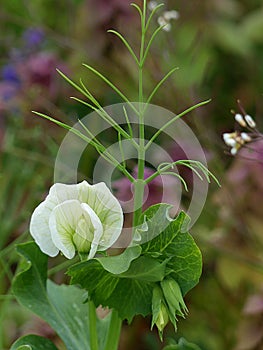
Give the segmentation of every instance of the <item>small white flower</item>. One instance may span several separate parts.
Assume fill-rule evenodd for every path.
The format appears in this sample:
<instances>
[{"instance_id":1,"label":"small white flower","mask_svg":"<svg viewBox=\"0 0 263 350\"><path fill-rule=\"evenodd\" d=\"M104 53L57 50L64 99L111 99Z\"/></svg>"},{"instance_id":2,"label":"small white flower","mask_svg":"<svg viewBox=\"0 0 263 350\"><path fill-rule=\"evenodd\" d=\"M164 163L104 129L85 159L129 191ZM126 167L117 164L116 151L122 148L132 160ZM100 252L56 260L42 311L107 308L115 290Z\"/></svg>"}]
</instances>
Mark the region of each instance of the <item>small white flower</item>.
<instances>
[{"instance_id":1,"label":"small white flower","mask_svg":"<svg viewBox=\"0 0 263 350\"><path fill-rule=\"evenodd\" d=\"M247 121L247 123L251 128L255 128L256 126L256 124L252 117L249 115L245 115L245 118L244 116L246 123Z\"/></svg>"},{"instance_id":2,"label":"small white flower","mask_svg":"<svg viewBox=\"0 0 263 350\"><path fill-rule=\"evenodd\" d=\"M176 20L179 18L179 12L175 10L170 10L172 11L165 11L163 14L164 19L167 21L169 21L173 19Z\"/></svg>"},{"instance_id":3,"label":"small white flower","mask_svg":"<svg viewBox=\"0 0 263 350\"><path fill-rule=\"evenodd\" d=\"M171 25L168 21L167 22L163 16L159 16L161 17L158 17L158 24L161 26L163 26L163 30L168 31L172 30L171 29Z\"/></svg>"},{"instance_id":4,"label":"small white flower","mask_svg":"<svg viewBox=\"0 0 263 350\"><path fill-rule=\"evenodd\" d=\"M234 132L232 133L223 133L222 138L223 136L223 139L225 142L230 139L232 139L236 137L236 133Z\"/></svg>"},{"instance_id":5,"label":"small white flower","mask_svg":"<svg viewBox=\"0 0 263 350\"><path fill-rule=\"evenodd\" d=\"M158 24L161 26L163 26L163 30L168 31L172 30L171 29L171 26L170 21L174 19L178 19L179 17L179 13L177 11L173 10L169 11L165 11L162 15L163 16L158 17Z\"/></svg>"},{"instance_id":6,"label":"small white flower","mask_svg":"<svg viewBox=\"0 0 263 350\"><path fill-rule=\"evenodd\" d=\"M88 184L88 182L84 181L80 183L71 185L57 183L52 186L47 197L33 212L30 223L30 232L33 237L40 248L44 253L50 256L56 256L61 251L68 259L72 259L77 251L84 254L88 254L88 259L93 258L97 251L103 251L112 246L121 233L123 224L123 213L119 203L104 183L100 183L93 185Z\"/></svg>"},{"instance_id":7,"label":"small white flower","mask_svg":"<svg viewBox=\"0 0 263 350\"><path fill-rule=\"evenodd\" d=\"M235 118L236 122L238 122L242 127L246 127L247 125L243 117L240 113L236 113L238 114L235 114Z\"/></svg>"},{"instance_id":8,"label":"small white flower","mask_svg":"<svg viewBox=\"0 0 263 350\"><path fill-rule=\"evenodd\" d=\"M237 154L238 149L234 147L232 148L231 148L230 152L233 156Z\"/></svg>"},{"instance_id":9,"label":"small white flower","mask_svg":"<svg viewBox=\"0 0 263 350\"><path fill-rule=\"evenodd\" d=\"M253 139L247 134L249 133L243 132L240 134L242 139L246 142L249 142Z\"/></svg>"},{"instance_id":10,"label":"small white flower","mask_svg":"<svg viewBox=\"0 0 263 350\"><path fill-rule=\"evenodd\" d=\"M236 145L236 141L234 139L230 138L225 140L225 144L231 147L235 147Z\"/></svg>"},{"instance_id":11,"label":"small white flower","mask_svg":"<svg viewBox=\"0 0 263 350\"><path fill-rule=\"evenodd\" d=\"M148 8L151 12L152 11L158 6L158 3L155 1L150 1L148 4Z\"/></svg>"}]
</instances>

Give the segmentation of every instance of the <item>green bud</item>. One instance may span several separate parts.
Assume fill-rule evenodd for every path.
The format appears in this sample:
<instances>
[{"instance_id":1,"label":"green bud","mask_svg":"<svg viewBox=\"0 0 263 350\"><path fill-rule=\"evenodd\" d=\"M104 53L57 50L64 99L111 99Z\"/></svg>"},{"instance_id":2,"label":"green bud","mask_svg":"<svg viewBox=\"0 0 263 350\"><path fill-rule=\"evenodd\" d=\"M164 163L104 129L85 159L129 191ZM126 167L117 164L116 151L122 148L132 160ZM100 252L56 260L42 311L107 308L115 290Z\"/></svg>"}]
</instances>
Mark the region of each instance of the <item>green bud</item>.
<instances>
[{"instance_id":1,"label":"green bud","mask_svg":"<svg viewBox=\"0 0 263 350\"><path fill-rule=\"evenodd\" d=\"M159 333L160 338L162 341L162 337L163 331L165 327L169 321L169 317L167 307L165 302L163 293L161 289L158 285L156 285L153 290L152 303L152 320L151 329L153 328L154 324L157 326Z\"/></svg>"},{"instance_id":2,"label":"green bud","mask_svg":"<svg viewBox=\"0 0 263 350\"><path fill-rule=\"evenodd\" d=\"M188 310L184 302L180 287L177 282L173 279L169 278L162 281L161 285L166 302L169 308L170 313L176 318L176 314L177 315L184 317L188 312Z\"/></svg>"}]
</instances>

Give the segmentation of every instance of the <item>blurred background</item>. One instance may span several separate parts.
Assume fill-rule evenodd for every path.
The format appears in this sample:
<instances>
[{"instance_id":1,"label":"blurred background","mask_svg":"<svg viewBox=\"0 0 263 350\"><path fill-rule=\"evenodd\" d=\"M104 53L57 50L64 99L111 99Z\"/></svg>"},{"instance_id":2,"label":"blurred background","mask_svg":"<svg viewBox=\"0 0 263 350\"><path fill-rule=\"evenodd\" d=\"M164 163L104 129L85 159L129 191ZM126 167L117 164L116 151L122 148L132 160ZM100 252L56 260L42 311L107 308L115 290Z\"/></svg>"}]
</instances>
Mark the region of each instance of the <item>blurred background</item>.
<instances>
[{"instance_id":1,"label":"blurred background","mask_svg":"<svg viewBox=\"0 0 263 350\"><path fill-rule=\"evenodd\" d=\"M180 320L177 335L169 326L164 336L178 339L182 336L191 342L198 344L202 350L263 350L263 191L262 178L263 142L256 142L251 152L242 158L242 152L235 158L226 154L221 134L235 128L231 109L237 109L236 100L240 99L245 109L257 122L258 128L262 130L263 98L263 4L261 0L169 0L164 0L164 10L178 10L179 18L171 22L171 31L162 31L154 42L147 64L145 88L148 92L174 65L180 68L162 87L152 102L176 113L200 101L212 98L209 104L192 112L184 118L195 133L206 152L210 170L219 178L222 188L212 183L203 213L192 229L192 233L202 251L204 263L203 274L198 286L185 297L190 312L186 320ZM19 258L14 248L17 243L29 240L28 223L33 209L44 197L53 180L53 169L57 151L66 131L32 114L32 110L43 112L71 124L91 111L68 98L77 92L59 76L55 69L59 68L74 80L82 79L103 106L121 102L120 98L107 86L84 68L81 63L87 63L98 69L113 81L132 101L137 99L137 74L132 60L118 38L106 32L110 28L118 29L138 50L139 20L136 12L130 5L130 0L83 0L47 1L2 0L0 11L0 211L1 224L0 245L0 349L5 350L19 336L32 332L48 337L60 344L52 330L28 311L18 305L12 296L10 286ZM163 347L155 332L149 332L150 320L137 317L130 327L123 327L120 349L158 350ZM81 162L81 173L90 178L97 155L94 150ZM68 282L62 271L51 270L51 277L59 283ZM64 261L59 257L50 261L51 268ZM126 188L120 181L117 189L122 195ZM176 156L177 150L167 145Z\"/></svg>"}]
</instances>

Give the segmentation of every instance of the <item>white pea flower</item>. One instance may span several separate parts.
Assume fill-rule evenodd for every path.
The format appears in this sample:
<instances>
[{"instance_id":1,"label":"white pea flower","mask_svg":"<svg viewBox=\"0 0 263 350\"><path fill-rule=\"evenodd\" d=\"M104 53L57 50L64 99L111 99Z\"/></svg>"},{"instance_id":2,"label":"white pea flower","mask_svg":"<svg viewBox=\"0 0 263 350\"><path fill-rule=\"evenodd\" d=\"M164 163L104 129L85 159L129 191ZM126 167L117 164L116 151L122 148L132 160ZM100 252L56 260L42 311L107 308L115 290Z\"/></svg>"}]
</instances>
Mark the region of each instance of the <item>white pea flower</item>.
<instances>
[{"instance_id":1,"label":"white pea flower","mask_svg":"<svg viewBox=\"0 0 263 350\"><path fill-rule=\"evenodd\" d=\"M89 259L93 258L97 251L103 251L112 246L121 233L123 224L123 213L119 203L104 183L99 183L91 186L86 180L80 183L70 185L57 183L52 186L47 197L33 212L30 223L30 232L33 237L40 248L44 253L52 257L56 256L61 251L67 259L72 259L75 255L76 251L83 254L87 254Z\"/></svg>"}]
</instances>

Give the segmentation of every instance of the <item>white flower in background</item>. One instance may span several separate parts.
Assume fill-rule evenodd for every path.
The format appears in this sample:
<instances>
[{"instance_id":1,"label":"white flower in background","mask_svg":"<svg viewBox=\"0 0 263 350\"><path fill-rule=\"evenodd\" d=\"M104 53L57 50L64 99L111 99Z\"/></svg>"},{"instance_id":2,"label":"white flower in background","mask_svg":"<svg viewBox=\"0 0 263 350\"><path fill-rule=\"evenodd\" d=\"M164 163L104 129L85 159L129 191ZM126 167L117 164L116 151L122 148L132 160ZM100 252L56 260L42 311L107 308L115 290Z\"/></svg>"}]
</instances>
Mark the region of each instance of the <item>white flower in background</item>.
<instances>
[{"instance_id":1,"label":"white flower in background","mask_svg":"<svg viewBox=\"0 0 263 350\"><path fill-rule=\"evenodd\" d=\"M234 118L239 125L239 129L241 127L247 129L248 133L241 130L236 130L230 133L223 133L222 137L224 141L227 146L231 147L230 152L231 155L235 156L240 149L247 146L247 144L257 140L262 139L262 135L256 128L256 124L254 120L251 116L246 113L239 100L238 102L241 113L236 113L233 110L232 113L235 113Z\"/></svg>"},{"instance_id":2,"label":"white flower in background","mask_svg":"<svg viewBox=\"0 0 263 350\"><path fill-rule=\"evenodd\" d=\"M172 11L166 11L162 14L163 15L158 17L158 24L161 26L163 26L163 30L168 31L172 30L171 29L171 25L170 21L173 20L177 20L179 17L179 12L175 10L170 10Z\"/></svg>"},{"instance_id":3,"label":"white flower in background","mask_svg":"<svg viewBox=\"0 0 263 350\"><path fill-rule=\"evenodd\" d=\"M251 116L246 114L244 117L249 127L253 129L256 127L256 124L254 120Z\"/></svg>"},{"instance_id":4,"label":"white flower in background","mask_svg":"<svg viewBox=\"0 0 263 350\"><path fill-rule=\"evenodd\" d=\"M167 21L169 21L173 19L176 20L179 18L179 12L175 10L170 10L172 11L165 11L163 14L164 19Z\"/></svg>"},{"instance_id":5,"label":"white flower in background","mask_svg":"<svg viewBox=\"0 0 263 350\"><path fill-rule=\"evenodd\" d=\"M150 1L148 4L148 8L151 12L152 11L158 6L158 3L155 1Z\"/></svg>"},{"instance_id":6,"label":"white flower in background","mask_svg":"<svg viewBox=\"0 0 263 350\"><path fill-rule=\"evenodd\" d=\"M235 114L235 119L238 124L243 127L246 127L247 126L245 121L243 117L240 113L236 113L238 114Z\"/></svg>"},{"instance_id":7,"label":"white flower in background","mask_svg":"<svg viewBox=\"0 0 263 350\"><path fill-rule=\"evenodd\" d=\"M65 184L57 183L52 186L47 197L34 211L31 218L30 229L31 234L42 251L49 256L54 257L61 251L68 259L72 259L75 255L76 251L83 254L87 254L89 259L93 258L97 251L103 251L111 247L118 238L121 233L123 224L123 213L119 203L104 183L100 183L92 185L85 181L78 184L69 185Z\"/></svg>"},{"instance_id":8,"label":"white flower in background","mask_svg":"<svg viewBox=\"0 0 263 350\"><path fill-rule=\"evenodd\" d=\"M161 16L159 17L158 18L158 22L159 26L163 27L163 30L167 31L167 32L171 30L171 23L170 25L169 21L165 20L166 19L162 16Z\"/></svg>"}]
</instances>

